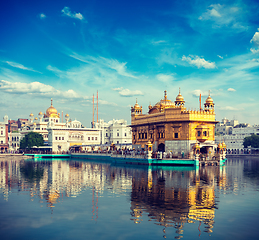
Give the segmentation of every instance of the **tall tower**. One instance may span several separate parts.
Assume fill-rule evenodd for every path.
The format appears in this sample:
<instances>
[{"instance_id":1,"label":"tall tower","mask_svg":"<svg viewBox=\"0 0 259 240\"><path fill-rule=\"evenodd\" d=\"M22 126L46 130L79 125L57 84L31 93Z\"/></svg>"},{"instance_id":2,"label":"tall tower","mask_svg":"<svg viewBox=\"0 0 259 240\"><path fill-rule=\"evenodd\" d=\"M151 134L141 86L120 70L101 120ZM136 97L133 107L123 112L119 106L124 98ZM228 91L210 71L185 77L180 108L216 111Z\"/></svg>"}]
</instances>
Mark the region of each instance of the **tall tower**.
<instances>
[{"instance_id":1,"label":"tall tower","mask_svg":"<svg viewBox=\"0 0 259 240\"><path fill-rule=\"evenodd\" d=\"M93 95L93 115L92 124L92 128L94 128L94 93Z\"/></svg>"},{"instance_id":2,"label":"tall tower","mask_svg":"<svg viewBox=\"0 0 259 240\"><path fill-rule=\"evenodd\" d=\"M98 90L97 92L97 124L98 122Z\"/></svg>"}]
</instances>

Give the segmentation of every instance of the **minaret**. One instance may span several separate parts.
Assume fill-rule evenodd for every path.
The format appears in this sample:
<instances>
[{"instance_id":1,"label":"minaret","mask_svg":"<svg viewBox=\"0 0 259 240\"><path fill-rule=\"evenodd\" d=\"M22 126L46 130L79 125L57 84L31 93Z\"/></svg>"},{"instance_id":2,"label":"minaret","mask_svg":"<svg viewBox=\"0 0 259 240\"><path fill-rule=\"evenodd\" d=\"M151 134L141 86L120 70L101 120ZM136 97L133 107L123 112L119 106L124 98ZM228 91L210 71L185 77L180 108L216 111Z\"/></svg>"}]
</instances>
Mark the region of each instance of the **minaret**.
<instances>
[{"instance_id":1,"label":"minaret","mask_svg":"<svg viewBox=\"0 0 259 240\"><path fill-rule=\"evenodd\" d=\"M199 100L200 108L200 112L202 110L201 105L201 92L200 95Z\"/></svg>"},{"instance_id":2,"label":"minaret","mask_svg":"<svg viewBox=\"0 0 259 240\"><path fill-rule=\"evenodd\" d=\"M184 99L180 92L180 87L179 89L179 93L177 97L176 98L175 105L178 107L183 107L185 103Z\"/></svg>"},{"instance_id":3,"label":"minaret","mask_svg":"<svg viewBox=\"0 0 259 240\"><path fill-rule=\"evenodd\" d=\"M210 96L210 92L209 90L209 95L207 99L206 100L205 104L204 105L204 109L205 111L209 111L213 112L214 110L214 105L215 105L212 98Z\"/></svg>"},{"instance_id":4,"label":"minaret","mask_svg":"<svg viewBox=\"0 0 259 240\"><path fill-rule=\"evenodd\" d=\"M92 128L94 128L94 93L93 95L93 115L92 124Z\"/></svg>"},{"instance_id":5,"label":"minaret","mask_svg":"<svg viewBox=\"0 0 259 240\"><path fill-rule=\"evenodd\" d=\"M31 123L33 123L34 116L32 112L29 116L30 122Z\"/></svg>"},{"instance_id":6,"label":"minaret","mask_svg":"<svg viewBox=\"0 0 259 240\"><path fill-rule=\"evenodd\" d=\"M40 111L38 115L39 117L39 122L42 122L43 117L43 113Z\"/></svg>"},{"instance_id":7,"label":"minaret","mask_svg":"<svg viewBox=\"0 0 259 240\"><path fill-rule=\"evenodd\" d=\"M97 124L98 122L98 90L97 92Z\"/></svg>"},{"instance_id":8,"label":"minaret","mask_svg":"<svg viewBox=\"0 0 259 240\"><path fill-rule=\"evenodd\" d=\"M131 107L131 116L142 114L142 105L141 108L137 102L137 98L136 100L136 105L135 103L134 107Z\"/></svg>"},{"instance_id":9,"label":"minaret","mask_svg":"<svg viewBox=\"0 0 259 240\"><path fill-rule=\"evenodd\" d=\"M164 99L166 102L167 98L167 91L165 89L164 94Z\"/></svg>"}]
</instances>

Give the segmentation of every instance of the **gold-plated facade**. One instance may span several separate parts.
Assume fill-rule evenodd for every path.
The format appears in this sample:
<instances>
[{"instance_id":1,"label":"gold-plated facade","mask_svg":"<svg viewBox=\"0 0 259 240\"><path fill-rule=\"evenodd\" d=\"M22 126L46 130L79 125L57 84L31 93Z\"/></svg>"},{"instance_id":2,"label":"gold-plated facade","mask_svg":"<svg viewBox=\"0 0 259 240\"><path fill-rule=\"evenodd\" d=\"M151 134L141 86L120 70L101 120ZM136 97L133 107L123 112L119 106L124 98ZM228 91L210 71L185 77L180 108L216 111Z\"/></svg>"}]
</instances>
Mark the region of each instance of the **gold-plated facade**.
<instances>
[{"instance_id":1,"label":"gold-plated facade","mask_svg":"<svg viewBox=\"0 0 259 240\"><path fill-rule=\"evenodd\" d=\"M204 109L196 110L187 110L185 106L185 101L179 90L179 93L174 102L167 98L167 92L164 93L164 99L161 100L153 106L149 105L149 110L147 114L142 114L142 109L136 101L135 107L131 107L131 116L132 138L133 147L139 149L144 148L149 141L153 144L154 151L164 151L168 152L170 151L176 154L190 154L192 147L195 143L198 143L205 153L212 153L212 151L216 146L214 142L215 138L215 125L217 122L215 119L214 103L211 97L209 95L204 105Z\"/></svg>"}]
</instances>

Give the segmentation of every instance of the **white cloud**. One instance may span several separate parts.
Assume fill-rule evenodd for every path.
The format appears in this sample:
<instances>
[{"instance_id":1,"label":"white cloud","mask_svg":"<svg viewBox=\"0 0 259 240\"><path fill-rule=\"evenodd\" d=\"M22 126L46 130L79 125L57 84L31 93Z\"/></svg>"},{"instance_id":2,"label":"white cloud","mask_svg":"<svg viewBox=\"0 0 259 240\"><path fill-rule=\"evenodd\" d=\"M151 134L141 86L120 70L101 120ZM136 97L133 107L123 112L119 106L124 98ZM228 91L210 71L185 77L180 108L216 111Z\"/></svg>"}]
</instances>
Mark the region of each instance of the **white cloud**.
<instances>
[{"instance_id":1,"label":"white cloud","mask_svg":"<svg viewBox=\"0 0 259 240\"><path fill-rule=\"evenodd\" d=\"M205 60L204 58L200 58L199 56L195 56L189 55L187 58L185 55L182 57L182 61L186 61L187 62L191 65L193 65L199 68L204 67L202 68L211 69L216 68L216 66L214 62L210 62Z\"/></svg>"},{"instance_id":2,"label":"white cloud","mask_svg":"<svg viewBox=\"0 0 259 240\"><path fill-rule=\"evenodd\" d=\"M47 70L54 72L56 74L62 74L62 71L55 67L53 67L50 65L48 65L47 68Z\"/></svg>"},{"instance_id":3,"label":"white cloud","mask_svg":"<svg viewBox=\"0 0 259 240\"><path fill-rule=\"evenodd\" d=\"M210 9L212 10L208 10L210 15L216 17L221 17L221 14L214 8Z\"/></svg>"},{"instance_id":4,"label":"white cloud","mask_svg":"<svg viewBox=\"0 0 259 240\"><path fill-rule=\"evenodd\" d=\"M125 97L140 96L145 95L139 90L132 91L128 89L125 89L122 87L113 89L114 91L118 91L120 95L120 96Z\"/></svg>"},{"instance_id":5,"label":"white cloud","mask_svg":"<svg viewBox=\"0 0 259 240\"><path fill-rule=\"evenodd\" d=\"M167 42L164 40L160 40L156 41L151 41L151 44L154 45L159 45L164 44Z\"/></svg>"},{"instance_id":6,"label":"white cloud","mask_svg":"<svg viewBox=\"0 0 259 240\"><path fill-rule=\"evenodd\" d=\"M228 91L231 92L235 92L236 90L232 88L228 88L227 92Z\"/></svg>"},{"instance_id":7,"label":"white cloud","mask_svg":"<svg viewBox=\"0 0 259 240\"><path fill-rule=\"evenodd\" d=\"M42 13L38 16L42 19L46 18L46 15L43 13Z\"/></svg>"},{"instance_id":8,"label":"white cloud","mask_svg":"<svg viewBox=\"0 0 259 240\"><path fill-rule=\"evenodd\" d=\"M223 27L231 27L234 29L238 29L243 31L248 28L242 25L244 24L241 23L242 19L242 8L228 6L226 5L217 4L213 4L208 7L206 11L199 16L198 19L204 22L209 20L211 24L212 22L212 27L216 28Z\"/></svg>"},{"instance_id":9,"label":"white cloud","mask_svg":"<svg viewBox=\"0 0 259 240\"><path fill-rule=\"evenodd\" d=\"M254 36L253 37L250 41L250 42L255 44L258 45L259 43L259 32L255 32Z\"/></svg>"},{"instance_id":10,"label":"white cloud","mask_svg":"<svg viewBox=\"0 0 259 240\"><path fill-rule=\"evenodd\" d=\"M120 91L123 90L123 87L118 87L120 88L113 88L112 90L116 91Z\"/></svg>"},{"instance_id":11,"label":"white cloud","mask_svg":"<svg viewBox=\"0 0 259 240\"><path fill-rule=\"evenodd\" d=\"M156 76L159 81L167 83L167 82L171 82L171 81L175 80L174 76L171 74L172 75L159 74Z\"/></svg>"},{"instance_id":12,"label":"white cloud","mask_svg":"<svg viewBox=\"0 0 259 240\"><path fill-rule=\"evenodd\" d=\"M51 86L38 82L27 83L17 82L13 82L2 80L0 80L0 87L1 91L8 93L17 94L25 94L41 96L57 96L69 99L85 99L88 97L83 97L76 93L74 90L70 89L67 91L62 91L58 90Z\"/></svg>"},{"instance_id":13,"label":"white cloud","mask_svg":"<svg viewBox=\"0 0 259 240\"><path fill-rule=\"evenodd\" d=\"M2 61L13 67L18 68L23 70L34 71L32 72L37 72L40 73L38 71L34 70L31 68L25 67L24 65L17 63L9 61Z\"/></svg>"},{"instance_id":14,"label":"white cloud","mask_svg":"<svg viewBox=\"0 0 259 240\"><path fill-rule=\"evenodd\" d=\"M104 105L115 106L119 106L115 103L106 101L107 100L98 100L98 102L100 105Z\"/></svg>"},{"instance_id":15,"label":"white cloud","mask_svg":"<svg viewBox=\"0 0 259 240\"><path fill-rule=\"evenodd\" d=\"M209 92L208 91L204 91L197 89L195 91L194 89L191 93L193 97L199 97L201 93L201 96L208 96L209 94Z\"/></svg>"},{"instance_id":16,"label":"white cloud","mask_svg":"<svg viewBox=\"0 0 259 240\"><path fill-rule=\"evenodd\" d=\"M100 57L101 60L103 60L103 64L104 64L108 67L112 69L113 69L119 73L117 74L119 74L123 76L134 78L136 78L135 76L127 72L127 68L126 66L127 62L121 63L116 60L112 59L108 59L103 57Z\"/></svg>"},{"instance_id":17,"label":"white cloud","mask_svg":"<svg viewBox=\"0 0 259 240\"><path fill-rule=\"evenodd\" d=\"M225 106L223 107L219 106L218 109L223 110L235 111L239 111L244 109L237 108L230 106Z\"/></svg>"},{"instance_id":18,"label":"white cloud","mask_svg":"<svg viewBox=\"0 0 259 240\"><path fill-rule=\"evenodd\" d=\"M80 13L71 13L70 8L68 7L64 7L61 11L64 15L69 17L77 19L82 20L84 19L83 15Z\"/></svg>"},{"instance_id":19,"label":"white cloud","mask_svg":"<svg viewBox=\"0 0 259 240\"><path fill-rule=\"evenodd\" d=\"M223 59L223 57L219 55L216 55L220 58Z\"/></svg>"},{"instance_id":20,"label":"white cloud","mask_svg":"<svg viewBox=\"0 0 259 240\"><path fill-rule=\"evenodd\" d=\"M259 53L259 49L251 48L250 51L255 54L258 53Z\"/></svg>"},{"instance_id":21,"label":"white cloud","mask_svg":"<svg viewBox=\"0 0 259 240\"><path fill-rule=\"evenodd\" d=\"M99 73L100 75L100 72L105 72L105 74L113 74L114 71L112 70L115 70L115 73L119 74L121 76L133 78L138 78L128 71L127 66L126 67L127 62L119 62L118 60L114 59L110 59L102 57L94 58L96 57L86 56L81 56L75 53L73 53L69 55L69 56L80 61L88 64L89 67L90 65L91 70L97 70Z\"/></svg>"},{"instance_id":22,"label":"white cloud","mask_svg":"<svg viewBox=\"0 0 259 240\"><path fill-rule=\"evenodd\" d=\"M220 13L221 10L222 12L223 6L219 4L213 4L211 5L210 5L206 12L203 13L199 18L199 20L211 20L213 19L222 17L222 15Z\"/></svg>"}]
</instances>

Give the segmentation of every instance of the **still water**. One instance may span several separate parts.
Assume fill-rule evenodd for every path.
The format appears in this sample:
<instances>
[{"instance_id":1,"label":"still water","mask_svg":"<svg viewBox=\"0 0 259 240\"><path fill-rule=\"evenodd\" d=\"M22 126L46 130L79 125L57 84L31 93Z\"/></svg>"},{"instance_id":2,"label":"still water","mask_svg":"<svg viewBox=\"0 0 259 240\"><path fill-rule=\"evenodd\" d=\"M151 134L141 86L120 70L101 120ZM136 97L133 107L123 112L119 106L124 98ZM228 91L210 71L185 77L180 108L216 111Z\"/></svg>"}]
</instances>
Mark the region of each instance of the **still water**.
<instances>
[{"instance_id":1,"label":"still water","mask_svg":"<svg viewBox=\"0 0 259 240\"><path fill-rule=\"evenodd\" d=\"M0 239L116 239L120 240L133 239L227 239L256 239L259 232L259 159L229 158L224 167L205 167L197 169L192 167L143 167L120 165L99 162L62 160L8 160L0 157Z\"/></svg>"}]
</instances>

